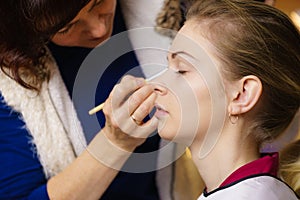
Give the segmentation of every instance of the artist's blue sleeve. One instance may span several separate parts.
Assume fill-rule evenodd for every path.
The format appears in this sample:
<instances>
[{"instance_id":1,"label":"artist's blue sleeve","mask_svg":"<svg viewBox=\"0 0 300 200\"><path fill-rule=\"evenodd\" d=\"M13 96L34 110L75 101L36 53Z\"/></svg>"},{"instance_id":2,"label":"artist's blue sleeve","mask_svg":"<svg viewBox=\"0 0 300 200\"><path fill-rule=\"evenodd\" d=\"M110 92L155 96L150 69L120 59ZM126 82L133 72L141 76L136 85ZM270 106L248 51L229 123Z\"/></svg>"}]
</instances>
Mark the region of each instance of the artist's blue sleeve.
<instances>
[{"instance_id":1,"label":"artist's blue sleeve","mask_svg":"<svg viewBox=\"0 0 300 200\"><path fill-rule=\"evenodd\" d=\"M26 199L33 200L37 199L41 200L45 200L49 199L47 192L46 185L47 181L43 172L43 169L35 152L35 145L31 142L32 138L27 130L21 115L8 106L0 92L0 200L16 199Z\"/></svg>"}]
</instances>

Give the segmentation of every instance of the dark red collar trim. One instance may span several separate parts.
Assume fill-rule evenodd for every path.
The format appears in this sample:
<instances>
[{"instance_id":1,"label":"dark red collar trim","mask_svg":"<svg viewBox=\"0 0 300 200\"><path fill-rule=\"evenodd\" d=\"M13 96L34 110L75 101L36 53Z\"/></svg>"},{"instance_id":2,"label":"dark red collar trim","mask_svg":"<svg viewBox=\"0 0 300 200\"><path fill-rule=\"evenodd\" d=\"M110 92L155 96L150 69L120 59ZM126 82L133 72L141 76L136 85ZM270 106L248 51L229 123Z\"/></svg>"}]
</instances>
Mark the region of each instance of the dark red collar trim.
<instances>
[{"instance_id":1,"label":"dark red collar trim","mask_svg":"<svg viewBox=\"0 0 300 200\"><path fill-rule=\"evenodd\" d=\"M268 174L276 177L277 175L278 168L279 162L279 156L277 152L275 153L262 154L262 157L243 166L239 168L230 175L219 187L223 187L232 183L239 181L240 179L244 179L245 177L252 176L258 174Z\"/></svg>"}]
</instances>

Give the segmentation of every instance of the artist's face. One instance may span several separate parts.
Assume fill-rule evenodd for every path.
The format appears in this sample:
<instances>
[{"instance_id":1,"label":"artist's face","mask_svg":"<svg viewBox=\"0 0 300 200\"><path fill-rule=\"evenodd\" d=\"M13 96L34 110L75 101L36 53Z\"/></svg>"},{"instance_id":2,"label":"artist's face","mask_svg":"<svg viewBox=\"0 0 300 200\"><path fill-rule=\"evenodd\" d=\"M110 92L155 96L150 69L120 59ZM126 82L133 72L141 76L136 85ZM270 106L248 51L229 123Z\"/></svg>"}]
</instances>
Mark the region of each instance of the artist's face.
<instances>
[{"instance_id":1,"label":"artist's face","mask_svg":"<svg viewBox=\"0 0 300 200\"><path fill-rule=\"evenodd\" d=\"M189 139L194 138L193 140L202 140L208 128L212 114L211 90L217 91L219 88L218 84L214 85L213 80L218 79L219 75L216 71L215 64L213 61L214 57L210 53L213 49L209 42L202 37L196 32L192 22L187 22L179 32L172 44L171 51L168 56L169 68L166 74L161 75L161 80L156 81L164 84L157 84L156 89L158 96L156 102L156 109L155 117L159 119L159 133L162 138L169 140L173 140L177 142L182 142L186 144L190 143ZM189 42L186 38L192 39ZM199 51L199 49L203 49L205 51ZM193 136L189 134L195 134Z\"/></svg>"},{"instance_id":2,"label":"artist's face","mask_svg":"<svg viewBox=\"0 0 300 200\"><path fill-rule=\"evenodd\" d=\"M112 33L113 25L114 13L115 15L116 0L91 0L77 15L72 21L53 36L52 41L56 44L62 46L75 46L93 48L95 47L110 37Z\"/></svg>"}]
</instances>

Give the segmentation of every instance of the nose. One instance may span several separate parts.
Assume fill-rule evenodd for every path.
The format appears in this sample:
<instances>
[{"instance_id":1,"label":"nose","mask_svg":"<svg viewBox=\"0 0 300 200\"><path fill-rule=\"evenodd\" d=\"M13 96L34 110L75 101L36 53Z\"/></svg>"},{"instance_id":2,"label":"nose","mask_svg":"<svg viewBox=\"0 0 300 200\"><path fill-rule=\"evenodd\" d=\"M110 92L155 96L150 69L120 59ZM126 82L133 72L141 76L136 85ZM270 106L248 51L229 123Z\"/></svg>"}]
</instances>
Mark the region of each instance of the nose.
<instances>
[{"instance_id":1,"label":"nose","mask_svg":"<svg viewBox=\"0 0 300 200\"><path fill-rule=\"evenodd\" d=\"M161 96L166 95L168 90L165 86L158 84L154 84L154 89L155 93L156 93Z\"/></svg>"},{"instance_id":2,"label":"nose","mask_svg":"<svg viewBox=\"0 0 300 200\"><path fill-rule=\"evenodd\" d=\"M107 34L108 30L108 26L107 21L105 18L106 17L99 17L93 16L94 20L90 20L90 22L88 28L88 34L91 38L95 39L100 38Z\"/></svg>"}]
</instances>

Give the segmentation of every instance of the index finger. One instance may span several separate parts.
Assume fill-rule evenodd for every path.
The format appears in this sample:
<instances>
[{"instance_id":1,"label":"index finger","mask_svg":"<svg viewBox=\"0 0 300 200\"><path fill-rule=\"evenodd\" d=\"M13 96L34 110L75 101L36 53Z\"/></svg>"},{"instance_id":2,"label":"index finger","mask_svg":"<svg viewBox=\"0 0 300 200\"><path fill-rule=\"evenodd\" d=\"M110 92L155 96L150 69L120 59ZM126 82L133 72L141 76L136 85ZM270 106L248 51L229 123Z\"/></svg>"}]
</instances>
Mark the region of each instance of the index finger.
<instances>
[{"instance_id":1,"label":"index finger","mask_svg":"<svg viewBox=\"0 0 300 200\"><path fill-rule=\"evenodd\" d=\"M143 78L139 78L128 75L127 75L123 77L120 83L115 86L110 94L109 98L111 99L113 107L120 107L127 99L130 95L131 94L144 85L145 85L145 81Z\"/></svg>"}]
</instances>

